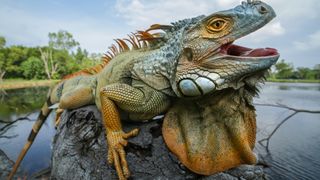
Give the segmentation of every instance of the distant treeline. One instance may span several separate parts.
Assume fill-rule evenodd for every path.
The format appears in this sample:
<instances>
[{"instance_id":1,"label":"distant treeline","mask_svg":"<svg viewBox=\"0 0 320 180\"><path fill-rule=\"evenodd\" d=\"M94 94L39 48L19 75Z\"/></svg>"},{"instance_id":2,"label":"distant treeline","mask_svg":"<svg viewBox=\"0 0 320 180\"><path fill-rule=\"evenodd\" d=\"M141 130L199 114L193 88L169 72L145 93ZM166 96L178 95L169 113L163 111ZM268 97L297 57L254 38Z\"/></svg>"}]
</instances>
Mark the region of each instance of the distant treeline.
<instances>
[{"instance_id":1,"label":"distant treeline","mask_svg":"<svg viewBox=\"0 0 320 180\"><path fill-rule=\"evenodd\" d=\"M0 36L0 80L5 79L21 78L24 79L59 79L66 75L84 68L90 67L100 62L101 58L101 54L89 54L86 50L81 48L78 42L73 38L72 34L66 31L61 30L56 33L48 33L48 45L39 47L11 46L7 48L5 38ZM275 65L275 69L271 72L269 77L273 79L299 79L320 80L320 64L315 65L313 69L304 67L300 67L296 68L291 64L281 60Z\"/></svg>"},{"instance_id":2,"label":"distant treeline","mask_svg":"<svg viewBox=\"0 0 320 180\"><path fill-rule=\"evenodd\" d=\"M298 79L307 80L320 80L320 64L315 65L313 68L301 67L293 68L295 67L291 64L284 61L286 60L280 60L275 66L275 70L270 73L270 78L275 79L295 79L300 80Z\"/></svg>"},{"instance_id":3,"label":"distant treeline","mask_svg":"<svg viewBox=\"0 0 320 180\"><path fill-rule=\"evenodd\" d=\"M81 48L79 44L68 31L61 31L54 33L49 33L48 35L49 41L47 46L31 47L22 46L20 45L7 47L5 37L0 36L0 79L11 79L15 78L30 79L59 79L66 75L84 68L93 66L101 61L101 54L89 54L86 50Z\"/></svg>"}]
</instances>

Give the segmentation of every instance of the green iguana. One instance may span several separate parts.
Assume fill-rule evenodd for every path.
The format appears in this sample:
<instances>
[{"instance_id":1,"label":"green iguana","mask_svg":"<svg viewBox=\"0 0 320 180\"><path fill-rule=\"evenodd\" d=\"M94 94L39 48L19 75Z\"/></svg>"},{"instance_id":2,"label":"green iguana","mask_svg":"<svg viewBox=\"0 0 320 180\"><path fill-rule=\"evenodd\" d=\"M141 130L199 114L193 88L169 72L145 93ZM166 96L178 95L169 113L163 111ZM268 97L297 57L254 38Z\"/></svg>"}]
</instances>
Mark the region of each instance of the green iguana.
<instances>
[{"instance_id":1,"label":"green iguana","mask_svg":"<svg viewBox=\"0 0 320 180\"><path fill-rule=\"evenodd\" d=\"M191 170L198 173L208 175L234 167L244 163L253 165L257 160L252 151L255 141L256 126L254 108L252 104L252 98L257 92L257 83L264 79L265 72L276 62L279 57L277 50L272 48L251 49L232 44L234 41L262 27L275 17L275 13L270 6L260 1L247 1L232 9L179 21L170 25L152 25L147 31L139 31L135 34L129 35L129 39L116 39L119 47L111 46L111 52L105 55L105 61L101 65L70 75L54 87L50 93L47 101L42 108L41 112L23 149L19 156L9 177L11 179L42 125L53 107L57 106L57 123L63 110L77 108L90 104L95 104L102 113L108 147L107 161L114 165L120 179L127 179L130 175L124 148L127 144L127 138L138 135L138 129L123 133L118 110L126 111L132 121L144 121L161 114L166 114L162 130L165 141L171 151L178 156L179 160Z\"/></svg>"}]
</instances>

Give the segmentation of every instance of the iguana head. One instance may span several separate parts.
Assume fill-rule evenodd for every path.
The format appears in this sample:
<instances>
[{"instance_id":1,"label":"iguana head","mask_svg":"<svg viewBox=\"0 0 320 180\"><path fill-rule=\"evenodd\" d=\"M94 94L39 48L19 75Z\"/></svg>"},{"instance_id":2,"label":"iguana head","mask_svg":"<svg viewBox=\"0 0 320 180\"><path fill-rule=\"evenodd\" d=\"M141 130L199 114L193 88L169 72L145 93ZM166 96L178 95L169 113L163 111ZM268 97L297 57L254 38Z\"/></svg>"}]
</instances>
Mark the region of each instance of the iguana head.
<instances>
[{"instance_id":1,"label":"iguana head","mask_svg":"<svg viewBox=\"0 0 320 180\"><path fill-rule=\"evenodd\" d=\"M247 1L232 9L211 14L211 15L200 17L198 22L184 29L182 37L181 46L182 52L178 58L175 75L171 80L171 84L176 95L180 97L195 97L199 96L230 87L237 88L242 87L250 78L254 77L270 68L276 62L279 57L277 50L272 48L263 48L253 49L236 45L235 46L234 41L264 26L276 16L272 8L268 5L260 1Z\"/></svg>"}]
</instances>

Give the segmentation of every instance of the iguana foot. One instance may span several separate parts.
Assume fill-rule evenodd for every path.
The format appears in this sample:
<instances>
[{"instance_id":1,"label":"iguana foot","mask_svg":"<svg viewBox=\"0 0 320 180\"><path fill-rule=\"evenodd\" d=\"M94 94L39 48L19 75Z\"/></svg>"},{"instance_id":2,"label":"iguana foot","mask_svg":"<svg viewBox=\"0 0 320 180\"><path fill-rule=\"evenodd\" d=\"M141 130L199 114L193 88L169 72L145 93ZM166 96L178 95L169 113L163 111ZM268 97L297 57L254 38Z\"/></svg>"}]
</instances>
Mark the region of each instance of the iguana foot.
<instances>
[{"instance_id":1,"label":"iguana foot","mask_svg":"<svg viewBox=\"0 0 320 180\"><path fill-rule=\"evenodd\" d=\"M116 170L118 175L119 179L122 180L129 178L130 174L130 173L126 159L126 154L124 148L128 143L126 139L137 135L139 131L138 129L133 129L133 130L127 133L126 133L122 131L112 131L107 133L108 151L108 161L110 164L114 164Z\"/></svg>"}]
</instances>

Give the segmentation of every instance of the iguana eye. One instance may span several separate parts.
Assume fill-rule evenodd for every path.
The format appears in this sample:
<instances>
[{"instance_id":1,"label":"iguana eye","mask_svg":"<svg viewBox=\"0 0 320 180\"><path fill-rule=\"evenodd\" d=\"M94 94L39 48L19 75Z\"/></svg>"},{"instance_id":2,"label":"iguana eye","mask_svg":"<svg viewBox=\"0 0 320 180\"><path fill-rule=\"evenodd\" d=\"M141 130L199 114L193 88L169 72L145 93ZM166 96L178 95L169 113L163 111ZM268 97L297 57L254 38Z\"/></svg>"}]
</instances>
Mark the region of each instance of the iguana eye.
<instances>
[{"instance_id":1,"label":"iguana eye","mask_svg":"<svg viewBox=\"0 0 320 180\"><path fill-rule=\"evenodd\" d=\"M209 22L207 26L208 31L211 32L218 32L222 30L223 30L226 25L227 24L225 20L223 19L217 18L219 19L214 19L210 21Z\"/></svg>"}]
</instances>

